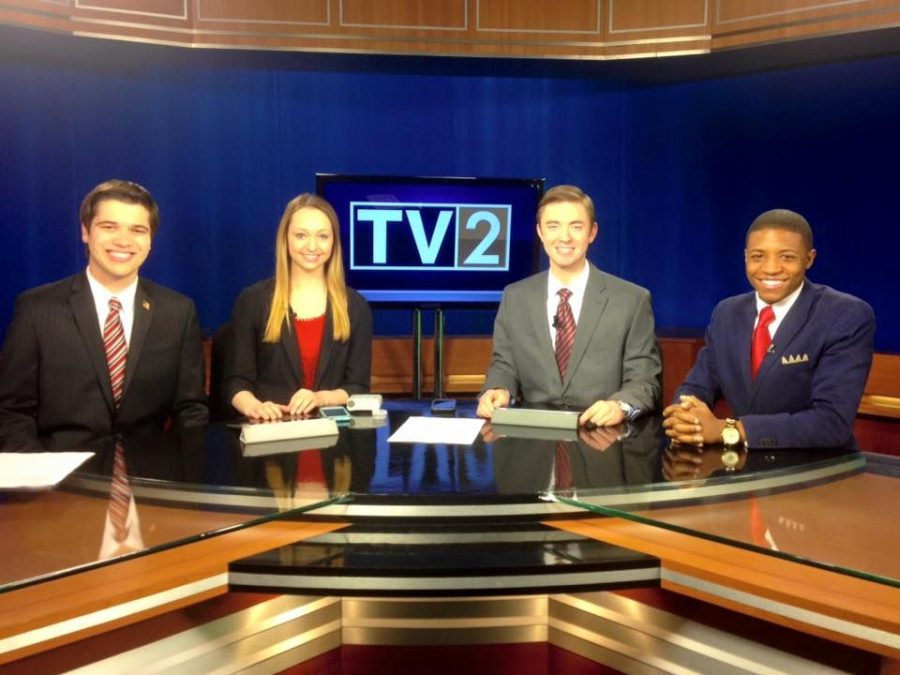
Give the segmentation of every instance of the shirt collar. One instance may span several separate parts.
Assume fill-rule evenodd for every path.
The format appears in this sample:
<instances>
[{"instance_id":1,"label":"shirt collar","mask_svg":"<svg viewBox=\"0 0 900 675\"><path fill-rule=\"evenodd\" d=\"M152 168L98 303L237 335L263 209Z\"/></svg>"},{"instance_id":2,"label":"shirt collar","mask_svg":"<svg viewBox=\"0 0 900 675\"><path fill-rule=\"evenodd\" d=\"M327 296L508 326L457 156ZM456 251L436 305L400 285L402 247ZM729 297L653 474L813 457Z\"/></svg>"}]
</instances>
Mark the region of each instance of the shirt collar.
<instances>
[{"instance_id":1,"label":"shirt collar","mask_svg":"<svg viewBox=\"0 0 900 675\"><path fill-rule=\"evenodd\" d=\"M797 289L781 300L771 305L775 315L776 321L780 321L789 311L799 296L805 284L804 280ZM758 294L755 293L757 314L768 304L761 299Z\"/></svg>"},{"instance_id":2,"label":"shirt collar","mask_svg":"<svg viewBox=\"0 0 900 675\"><path fill-rule=\"evenodd\" d=\"M131 314L133 311L138 281L137 277L126 288L119 292L113 293L100 283L92 274L89 267L86 272L91 291L99 311L107 312L109 301L112 297L116 297L122 304L123 311Z\"/></svg>"},{"instance_id":3,"label":"shirt collar","mask_svg":"<svg viewBox=\"0 0 900 675\"><path fill-rule=\"evenodd\" d=\"M555 297L561 288L567 288L572 292L573 296L577 296L580 298L584 296L590 272L591 264L586 261L583 270L568 284L564 285L555 277L552 271L549 271L548 292L548 297Z\"/></svg>"}]
</instances>

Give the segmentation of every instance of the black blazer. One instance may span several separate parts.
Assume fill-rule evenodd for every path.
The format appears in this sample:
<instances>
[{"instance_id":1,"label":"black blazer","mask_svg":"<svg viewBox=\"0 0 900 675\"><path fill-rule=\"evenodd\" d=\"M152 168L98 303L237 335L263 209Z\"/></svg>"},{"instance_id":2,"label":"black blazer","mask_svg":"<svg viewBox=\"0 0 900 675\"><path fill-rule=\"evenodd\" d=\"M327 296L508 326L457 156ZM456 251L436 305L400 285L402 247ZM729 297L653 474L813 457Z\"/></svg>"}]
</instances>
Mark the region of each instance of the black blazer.
<instances>
[{"instance_id":1,"label":"black blazer","mask_svg":"<svg viewBox=\"0 0 900 675\"><path fill-rule=\"evenodd\" d=\"M37 444L49 449L70 449L112 434L132 434L160 430L172 422L184 427L206 424L208 413L204 384L204 364L199 326L193 300L148 280L139 279L135 300L135 314L125 372L124 394L119 412L115 411L103 343L95 306L86 274L82 273L23 293L18 297L0 361L0 445L9 450Z\"/></svg>"},{"instance_id":2,"label":"black blazer","mask_svg":"<svg viewBox=\"0 0 900 675\"><path fill-rule=\"evenodd\" d=\"M300 354L293 329L284 326L279 343L266 343L262 341L274 291L274 278L255 283L242 291L233 308L231 321L233 329L225 365L223 384L226 400L230 401L239 391L250 390L259 400L286 404L297 390L303 387L314 390L342 388L350 394L363 393L369 391L371 370L372 316L367 301L358 293L348 287L348 307L351 330L349 339L344 342L334 342L331 308L327 310L323 337L315 382L306 384L302 379Z\"/></svg>"}]
</instances>

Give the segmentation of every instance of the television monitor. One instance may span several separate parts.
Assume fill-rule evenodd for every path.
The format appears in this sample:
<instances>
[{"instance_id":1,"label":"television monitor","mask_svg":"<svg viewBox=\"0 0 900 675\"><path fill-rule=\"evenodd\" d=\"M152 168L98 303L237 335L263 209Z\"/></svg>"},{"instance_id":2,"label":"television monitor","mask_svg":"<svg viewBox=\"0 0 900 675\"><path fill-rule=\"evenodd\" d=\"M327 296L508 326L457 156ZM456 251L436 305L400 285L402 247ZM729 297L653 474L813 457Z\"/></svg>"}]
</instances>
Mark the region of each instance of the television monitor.
<instances>
[{"instance_id":1,"label":"television monitor","mask_svg":"<svg viewBox=\"0 0 900 675\"><path fill-rule=\"evenodd\" d=\"M371 176L320 173L316 175L317 192L333 205L339 217L348 283L371 302L409 304L498 303L505 285L534 273L538 269L539 251L535 229L536 208L543 194L544 179Z\"/></svg>"}]
</instances>

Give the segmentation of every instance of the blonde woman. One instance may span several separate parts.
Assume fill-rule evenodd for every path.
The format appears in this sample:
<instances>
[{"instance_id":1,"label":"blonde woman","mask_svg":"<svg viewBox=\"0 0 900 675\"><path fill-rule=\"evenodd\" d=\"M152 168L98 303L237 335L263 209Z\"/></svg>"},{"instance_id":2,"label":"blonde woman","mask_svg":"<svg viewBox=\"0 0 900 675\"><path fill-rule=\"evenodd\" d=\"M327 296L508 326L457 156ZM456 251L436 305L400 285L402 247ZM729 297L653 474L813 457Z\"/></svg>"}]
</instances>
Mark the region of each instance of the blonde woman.
<instances>
[{"instance_id":1,"label":"blonde woman","mask_svg":"<svg viewBox=\"0 0 900 675\"><path fill-rule=\"evenodd\" d=\"M372 316L367 302L345 283L337 214L329 203L316 195L302 194L288 202L277 232L275 277L252 284L239 295L232 312L233 333L227 358L223 385L227 399L238 413L255 420L272 421L290 415L305 414L324 406L343 405L351 394L369 391L371 365Z\"/></svg>"}]
</instances>

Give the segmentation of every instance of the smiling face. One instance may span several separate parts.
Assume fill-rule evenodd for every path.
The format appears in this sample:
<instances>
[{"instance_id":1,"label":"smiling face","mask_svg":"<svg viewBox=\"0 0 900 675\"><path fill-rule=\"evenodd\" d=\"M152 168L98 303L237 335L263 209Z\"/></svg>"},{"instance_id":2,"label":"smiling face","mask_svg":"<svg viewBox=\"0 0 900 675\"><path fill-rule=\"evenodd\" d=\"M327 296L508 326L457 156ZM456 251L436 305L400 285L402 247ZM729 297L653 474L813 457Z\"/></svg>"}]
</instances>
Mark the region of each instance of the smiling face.
<instances>
[{"instance_id":1,"label":"smiling face","mask_svg":"<svg viewBox=\"0 0 900 675\"><path fill-rule=\"evenodd\" d=\"M749 233L747 239L745 253L746 272L748 279L762 300L770 305L783 299L799 288L805 278L805 273L813 264L817 252L813 249L808 249L799 233L777 228L766 228Z\"/></svg>"},{"instance_id":2,"label":"smiling face","mask_svg":"<svg viewBox=\"0 0 900 675\"><path fill-rule=\"evenodd\" d=\"M581 203L565 201L546 204L541 211L537 231L539 237L550 260L551 268L558 277L564 278L578 273L583 269L589 245L594 241L598 229L596 223L590 221L586 208Z\"/></svg>"},{"instance_id":3,"label":"smiling face","mask_svg":"<svg viewBox=\"0 0 900 675\"><path fill-rule=\"evenodd\" d=\"M110 291L117 292L125 288L137 277L139 269L149 254L152 242L149 210L145 206L106 198L96 205L94 216L88 225L82 224L82 241L87 245L89 258L88 266L94 278Z\"/></svg>"},{"instance_id":4,"label":"smiling face","mask_svg":"<svg viewBox=\"0 0 900 675\"><path fill-rule=\"evenodd\" d=\"M288 253L291 260L292 270L308 273L315 272L324 274L325 267L331 256L334 244L334 235L330 221L325 213L315 207L303 207L296 211L291 218L287 231L288 243Z\"/></svg>"}]
</instances>

